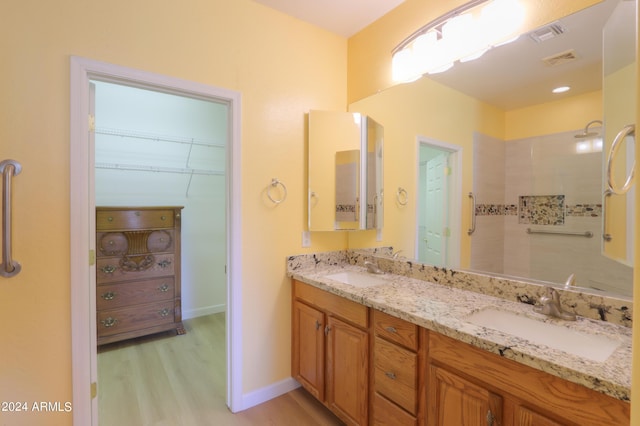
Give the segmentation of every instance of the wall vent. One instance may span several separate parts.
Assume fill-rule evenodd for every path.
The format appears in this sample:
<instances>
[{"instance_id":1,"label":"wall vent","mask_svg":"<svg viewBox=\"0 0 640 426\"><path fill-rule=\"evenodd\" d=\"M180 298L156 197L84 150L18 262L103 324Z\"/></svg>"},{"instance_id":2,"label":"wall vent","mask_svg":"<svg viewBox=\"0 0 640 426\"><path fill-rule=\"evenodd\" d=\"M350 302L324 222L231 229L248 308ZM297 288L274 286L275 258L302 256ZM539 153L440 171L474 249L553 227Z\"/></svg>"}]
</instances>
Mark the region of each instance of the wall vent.
<instances>
[{"instance_id":1,"label":"wall vent","mask_svg":"<svg viewBox=\"0 0 640 426\"><path fill-rule=\"evenodd\" d=\"M546 57L541 59L545 64L549 66L555 66L559 65L576 60L578 56L575 51L575 50L571 49L566 51Z\"/></svg>"},{"instance_id":2,"label":"wall vent","mask_svg":"<svg viewBox=\"0 0 640 426\"><path fill-rule=\"evenodd\" d=\"M533 40L538 43L554 38L563 34L566 32L566 28L558 21L557 21L537 29L529 33L528 36Z\"/></svg>"}]
</instances>

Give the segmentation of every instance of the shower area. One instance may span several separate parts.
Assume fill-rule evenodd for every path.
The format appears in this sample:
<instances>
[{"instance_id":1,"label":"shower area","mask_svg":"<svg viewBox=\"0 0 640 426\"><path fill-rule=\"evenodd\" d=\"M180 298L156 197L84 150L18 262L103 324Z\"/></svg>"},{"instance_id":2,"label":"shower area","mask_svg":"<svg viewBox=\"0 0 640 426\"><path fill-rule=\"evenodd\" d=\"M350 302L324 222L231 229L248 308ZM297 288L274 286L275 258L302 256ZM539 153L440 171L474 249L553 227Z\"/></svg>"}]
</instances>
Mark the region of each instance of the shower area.
<instances>
[{"instance_id":1,"label":"shower area","mask_svg":"<svg viewBox=\"0 0 640 426\"><path fill-rule=\"evenodd\" d=\"M476 228L471 237L471 269L474 270L564 284L574 273L576 286L629 295L629 283L632 278L632 268L602 256L602 220L603 174L601 122L594 119L584 129L509 141L500 140L478 133L474 134L474 169L473 192L476 198L475 210Z\"/></svg>"}]
</instances>

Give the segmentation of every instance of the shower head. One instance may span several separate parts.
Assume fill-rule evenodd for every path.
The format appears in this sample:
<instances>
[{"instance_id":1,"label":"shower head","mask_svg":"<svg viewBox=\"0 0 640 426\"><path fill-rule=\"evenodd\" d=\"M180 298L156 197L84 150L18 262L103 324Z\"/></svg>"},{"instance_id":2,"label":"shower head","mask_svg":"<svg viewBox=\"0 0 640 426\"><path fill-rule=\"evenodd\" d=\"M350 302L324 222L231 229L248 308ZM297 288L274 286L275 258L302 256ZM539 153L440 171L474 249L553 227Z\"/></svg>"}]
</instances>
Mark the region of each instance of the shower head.
<instances>
[{"instance_id":1,"label":"shower head","mask_svg":"<svg viewBox=\"0 0 640 426\"><path fill-rule=\"evenodd\" d=\"M601 125L603 124L602 121L598 120L593 120L588 123L585 128L581 133L574 135L574 138L581 139L583 139L599 135L599 133L594 131L590 132L589 129L590 126L597 123Z\"/></svg>"}]
</instances>

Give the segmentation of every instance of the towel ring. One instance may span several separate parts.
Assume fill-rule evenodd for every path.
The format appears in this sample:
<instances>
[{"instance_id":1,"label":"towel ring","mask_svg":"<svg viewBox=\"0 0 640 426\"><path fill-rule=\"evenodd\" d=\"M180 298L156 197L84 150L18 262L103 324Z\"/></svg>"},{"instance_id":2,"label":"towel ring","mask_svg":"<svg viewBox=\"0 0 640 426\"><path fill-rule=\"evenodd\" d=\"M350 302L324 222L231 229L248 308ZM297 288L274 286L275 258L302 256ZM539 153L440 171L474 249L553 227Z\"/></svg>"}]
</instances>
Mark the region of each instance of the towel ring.
<instances>
[{"instance_id":1,"label":"towel ring","mask_svg":"<svg viewBox=\"0 0 640 426\"><path fill-rule=\"evenodd\" d=\"M408 195L407 191L403 188L399 187L396 194L398 204L399 204L403 206L407 204L408 202Z\"/></svg>"},{"instance_id":2,"label":"towel ring","mask_svg":"<svg viewBox=\"0 0 640 426\"><path fill-rule=\"evenodd\" d=\"M635 171L635 161L633 164L631 171L627 177L622 187L618 187L613 176L613 165L614 159L620 144L626 136L635 136L635 126L632 124L624 127L615 137L610 149L607 165L607 177L609 190L614 194L618 195L622 195L629 191L633 183Z\"/></svg>"},{"instance_id":3,"label":"towel ring","mask_svg":"<svg viewBox=\"0 0 640 426\"><path fill-rule=\"evenodd\" d=\"M276 178L272 178L271 184L267 187L267 195L270 200L275 204L279 204L285 200L287 196L287 189L285 185L280 181ZM271 195L271 190L279 185L282 187L283 193L282 197L279 199L274 199Z\"/></svg>"}]
</instances>

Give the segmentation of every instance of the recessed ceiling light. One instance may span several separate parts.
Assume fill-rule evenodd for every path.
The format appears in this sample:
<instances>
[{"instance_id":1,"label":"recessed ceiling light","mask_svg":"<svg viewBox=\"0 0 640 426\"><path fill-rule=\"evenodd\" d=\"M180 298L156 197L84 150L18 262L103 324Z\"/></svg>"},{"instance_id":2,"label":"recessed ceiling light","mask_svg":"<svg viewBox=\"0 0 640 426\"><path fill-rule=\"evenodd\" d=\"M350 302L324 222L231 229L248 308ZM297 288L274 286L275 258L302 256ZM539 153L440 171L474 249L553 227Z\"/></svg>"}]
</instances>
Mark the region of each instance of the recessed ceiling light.
<instances>
[{"instance_id":1,"label":"recessed ceiling light","mask_svg":"<svg viewBox=\"0 0 640 426\"><path fill-rule=\"evenodd\" d=\"M557 94L558 93L562 93L566 92L570 90L570 87L568 86L559 86L561 87L554 88L552 91L552 92Z\"/></svg>"}]
</instances>

